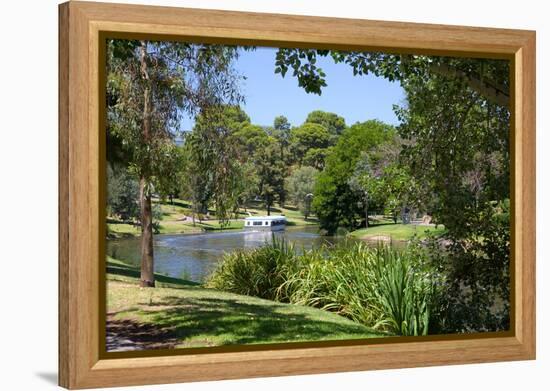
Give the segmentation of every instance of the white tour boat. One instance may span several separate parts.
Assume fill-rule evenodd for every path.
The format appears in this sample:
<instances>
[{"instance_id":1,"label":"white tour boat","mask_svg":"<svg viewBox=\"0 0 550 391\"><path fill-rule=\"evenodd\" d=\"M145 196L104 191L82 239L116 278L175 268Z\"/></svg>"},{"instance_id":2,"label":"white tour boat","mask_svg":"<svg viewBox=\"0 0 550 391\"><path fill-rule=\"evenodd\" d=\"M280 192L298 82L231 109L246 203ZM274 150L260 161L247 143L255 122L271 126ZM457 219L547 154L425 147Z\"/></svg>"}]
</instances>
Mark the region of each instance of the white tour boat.
<instances>
[{"instance_id":1,"label":"white tour boat","mask_svg":"<svg viewBox=\"0 0 550 391\"><path fill-rule=\"evenodd\" d=\"M245 218L245 229L256 230L264 230L277 231L284 230L286 225L286 216L254 216Z\"/></svg>"}]
</instances>

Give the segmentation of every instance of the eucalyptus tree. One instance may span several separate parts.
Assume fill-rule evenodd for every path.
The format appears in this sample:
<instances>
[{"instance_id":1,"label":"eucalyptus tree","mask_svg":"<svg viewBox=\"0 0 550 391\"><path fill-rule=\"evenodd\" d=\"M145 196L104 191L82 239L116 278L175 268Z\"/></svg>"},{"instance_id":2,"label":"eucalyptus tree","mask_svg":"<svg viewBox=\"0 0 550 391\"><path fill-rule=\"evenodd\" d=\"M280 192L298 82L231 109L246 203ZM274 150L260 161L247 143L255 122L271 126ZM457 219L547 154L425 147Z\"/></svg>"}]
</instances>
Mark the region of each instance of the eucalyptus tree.
<instances>
[{"instance_id":1,"label":"eucalyptus tree","mask_svg":"<svg viewBox=\"0 0 550 391\"><path fill-rule=\"evenodd\" d=\"M285 187L287 190L290 199L293 203L304 214L306 221L311 213L311 205L314 195L315 183L318 177L319 171L313 167L304 166L295 170L290 176L285 179Z\"/></svg>"},{"instance_id":2,"label":"eucalyptus tree","mask_svg":"<svg viewBox=\"0 0 550 391\"><path fill-rule=\"evenodd\" d=\"M129 168L139 179L140 220L142 229L141 240L141 286L151 287L155 285L154 272L152 198L156 178L160 178L175 168L167 163L175 161L172 156L174 140L178 132L182 117L185 113L193 115L212 106L223 104L234 104L242 100L238 88L240 78L231 65L238 54L236 47L217 45L207 45L170 42L157 42L130 40L110 40L108 44L107 71L107 93L108 137L118 145ZM117 155L108 151L108 156Z\"/></svg>"},{"instance_id":3,"label":"eucalyptus tree","mask_svg":"<svg viewBox=\"0 0 550 391\"><path fill-rule=\"evenodd\" d=\"M236 214L243 198L245 174L249 172L241 159L242 145L235 141L240 133L252 126L246 123L237 133L231 126L233 122L228 121L227 111L225 105L212 105L202 111L196 119L196 124L186 141L189 146L194 171L193 175L203 181L205 194L204 201L206 206L211 203L215 207L216 215L222 226L228 223L230 217Z\"/></svg>"}]
</instances>

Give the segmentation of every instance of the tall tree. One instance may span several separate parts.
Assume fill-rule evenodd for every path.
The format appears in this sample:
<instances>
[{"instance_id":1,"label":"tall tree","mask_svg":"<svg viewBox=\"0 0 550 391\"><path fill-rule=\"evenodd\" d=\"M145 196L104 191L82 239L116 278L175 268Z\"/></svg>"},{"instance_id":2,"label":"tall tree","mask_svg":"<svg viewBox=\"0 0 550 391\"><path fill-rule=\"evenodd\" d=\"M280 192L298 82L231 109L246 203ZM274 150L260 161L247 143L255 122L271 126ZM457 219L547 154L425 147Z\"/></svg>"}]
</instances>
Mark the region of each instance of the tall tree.
<instances>
[{"instance_id":1,"label":"tall tree","mask_svg":"<svg viewBox=\"0 0 550 391\"><path fill-rule=\"evenodd\" d=\"M265 203L268 217L271 213L271 208L276 200L281 201L279 197L283 191L284 185L284 176L285 168L283 163L280 158L279 148L275 138L269 137L268 141L256 154L254 158L254 163L257 170L259 181L259 193Z\"/></svg>"},{"instance_id":2,"label":"tall tree","mask_svg":"<svg viewBox=\"0 0 550 391\"><path fill-rule=\"evenodd\" d=\"M282 116L279 116L275 117L273 125L274 129L288 132L290 130L291 126L291 125L286 117L281 115Z\"/></svg>"},{"instance_id":3,"label":"tall tree","mask_svg":"<svg viewBox=\"0 0 550 391\"><path fill-rule=\"evenodd\" d=\"M199 168L199 163L196 158L194 151L194 147L191 142L191 137L187 136L182 147L183 162L177 182L179 190L179 194L182 198L191 201L191 217L194 226L197 220L202 221L202 216L208 212L208 205L212 197L211 190L211 176L203 174Z\"/></svg>"},{"instance_id":4,"label":"tall tree","mask_svg":"<svg viewBox=\"0 0 550 391\"><path fill-rule=\"evenodd\" d=\"M287 189L290 199L293 203L304 214L306 221L311 212L311 204L314 197L314 193L315 185L319 172L318 170L312 167L305 166L297 169L285 180L285 186Z\"/></svg>"},{"instance_id":5,"label":"tall tree","mask_svg":"<svg viewBox=\"0 0 550 391\"><path fill-rule=\"evenodd\" d=\"M232 135L234 142L238 144L238 147L243 153L245 155L240 158L244 160L248 156L253 156L260 150L268 144L268 137L269 137L264 128L260 126L251 124L247 124L238 131L233 133Z\"/></svg>"},{"instance_id":6,"label":"tall tree","mask_svg":"<svg viewBox=\"0 0 550 391\"><path fill-rule=\"evenodd\" d=\"M275 117L273 125L274 130L273 135L277 141L280 147L280 158L285 168L284 176L287 177L290 172L290 160L291 156L289 148L290 147L291 129L291 125L287 118L283 115ZM283 186L279 195L279 200L282 207L286 200L286 190L284 186Z\"/></svg>"},{"instance_id":7,"label":"tall tree","mask_svg":"<svg viewBox=\"0 0 550 391\"><path fill-rule=\"evenodd\" d=\"M274 136L277 140L281 148L281 159L287 163L288 155L289 151L288 150L291 140L291 125L288 120L285 116L277 116L274 120L273 126L274 132Z\"/></svg>"},{"instance_id":8,"label":"tall tree","mask_svg":"<svg viewBox=\"0 0 550 391\"><path fill-rule=\"evenodd\" d=\"M394 137L395 131L393 127L376 120L372 120L355 124L345 130L339 138L337 144L331 148L326 160L326 167L319 175L317 179L314 193L313 208L319 220L320 227L333 234L339 226L351 229L358 227L358 223L364 215L360 194L350 188L350 179L354 172L362 153L371 151L381 144L390 140Z\"/></svg>"},{"instance_id":9,"label":"tall tree","mask_svg":"<svg viewBox=\"0 0 550 391\"><path fill-rule=\"evenodd\" d=\"M301 126L291 129L291 148L293 155L294 161L300 165L304 163L303 161L309 151L313 149L324 149L328 148L330 140L330 134L324 126L312 123L306 123Z\"/></svg>"},{"instance_id":10,"label":"tall tree","mask_svg":"<svg viewBox=\"0 0 550 391\"><path fill-rule=\"evenodd\" d=\"M193 221L195 217L207 213L209 205L216 206L216 213L222 224L226 223L229 216L237 207L237 202L247 198L243 193L251 189L244 188L242 181L249 179L244 177L243 172L251 173L246 167L238 165L246 162L249 147L252 152L255 147L254 138L257 129L251 125L249 116L237 105L213 105L200 112L195 119L195 125L192 131L188 133L184 143L185 157L185 176L179 181L183 194L192 201ZM264 132L260 129L260 135L265 137ZM228 185L229 181L233 183L232 187Z\"/></svg>"},{"instance_id":11,"label":"tall tree","mask_svg":"<svg viewBox=\"0 0 550 391\"><path fill-rule=\"evenodd\" d=\"M141 286L151 287L155 285L154 277L152 196L155 178L163 176L170 165L165 163L167 149L172 144L179 129L182 114L186 112L193 114L204 108L223 103L233 103L239 100L238 87L239 77L231 66L237 55L236 47L226 46L119 40L110 40L108 44L107 79L108 137L121 142L112 144L119 146L123 154L123 159L137 175L140 184L141 236ZM108 153L109 157L119 155L114 153Z\"/></svg>"},{"instance_id":12,"label":"tall tree","mask_svg":"<svg viewBox=\"0 0 550 391\"><path fill-rule=\"evenodd\" d=\"M208 201L212 201L216 211L216 215L222 226L227 224L230 217L237 212L242 197L244 174L243 158L241 152L242 145L235 143L235 136L246 129L250 129L251 125L247 125L238 132L233 133L226 113L226 109L222 106L211 106L207 109L202 111L197 118L195 126L187 141L190 145L192 158L196 175L207 180L206 185L206 190L208 194Z\"/></svg>"},{"instance_id":13,"label":"tall tree","mask_svg":"<svg viewBox=\"0 0 550 391\"><path fill-rule=\"evenodd\" d=\"M342 117L334 113L327 112L320 110L316 110L309 113L304 123L315 123L324 126L331 135L336 136L340 135L346 127L345 119Z\"/></svg>"}]
</instances>

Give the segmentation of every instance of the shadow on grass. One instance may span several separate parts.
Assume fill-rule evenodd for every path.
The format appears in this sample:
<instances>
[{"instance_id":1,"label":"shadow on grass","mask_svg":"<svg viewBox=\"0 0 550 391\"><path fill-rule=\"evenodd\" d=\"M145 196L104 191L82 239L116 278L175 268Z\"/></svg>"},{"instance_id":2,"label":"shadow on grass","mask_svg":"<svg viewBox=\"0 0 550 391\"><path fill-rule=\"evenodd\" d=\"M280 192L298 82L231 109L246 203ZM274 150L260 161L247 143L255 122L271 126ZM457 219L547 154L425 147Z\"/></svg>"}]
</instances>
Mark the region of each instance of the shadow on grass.
<instances>
[{"instance_id":1,"label":"shadow on grass","mask_svg":"<svg viewBox=\"0 0 550 391\"><path fill-rule=\"evenodd\" d=\"M397 223L386 221L371 221L369 218L369 227L387 226L389 225L393 226L398 225Z\"/></svg>"},{"instance_id":2,"label":"shadow on grass","mask_svg":"<svg viewBox=\"0 0 550 391\"><path fill-rule=\"evenodd\" d=\"M132 221L125 221L117 219L113 219L112 217L107 217L106 220L107 223L110 224L116 225L121 224L125 224L135 226L139 226L139 225Z\"/></svg>"},{"instance_id":3,"label":"shadow on grass","mask_svg":"<svg viewBox=\"0 0 550 391\"><path fill-rule=\"evenodd\" d=\"M159 203L163 205L172 206L177 206L183 208L189 209L191 208L191 204L180 200L173 200L173 202L171 202L168 200L164 201L160 201Z\"/></svg>"},{"instance_id":4,"label":"shadow on grass","mask_svg":"<svg viewBox=\"0 0 550 391\"><path fill-rule=\"evenodd\" d=\"M169 345L173 345L176 338L179 342L178 346L185 347L281 342L380 337L385 334L374 332L362 325L353 322L324 319L304 311L302 307L297 308L287 305L261 300L257 304L235 299L211 297L193 297L168 296L151 306L140 302L140 307L129 311L125 311L125 315L141 317L146 317L150 323L155 325L155 333L150 333L147 342L153 347L163 345L163 341L154 336L164 337ZM143 330L135 324L128 324L125 329L118 327L118 334L122 339L137 340L141 345L144 341L142 332L139 337L132 334L134 330Z\"/></svg>"},{"instance_id":5,"label":"shadow on grass","mask_svg":"<svg viewBox=\"0 0 550 391\"><path fill-rule=\"evenodd\" d=\"M134 278L140 280L140 271L133 267L122 263L116 263L107 261L107 273L116 276L120 276ZM201 285L199 283L188 280L180 279L162 275L155 273L155 279L160 283L167 284L184 287L199 286Z\"/></svg>"},{"instance_id":6,"label":"shadow on grass","mask_svg":"<svg viewBox=\"0 0 550 391\"><path fill-rule=\"evenodd\" d=\"M143 350L160 349L167 349L174 348L179 342L172 329L165 327L159 328L152 324L140 323L129 319L117 320L113 319L112 313L107 316L106 341L106 345L107 351Z\"/></svg>"},{"instance_id":7,"label":"shadow on grass","mask_svg":"<svg viewBox=\"0 0 550 391\"><path fill-rule=\"evenodd\" d=\"M298 207L289 205L285 205L284 208L288 210L294 211L298 211Z\"/></svg>"}]
</instances>

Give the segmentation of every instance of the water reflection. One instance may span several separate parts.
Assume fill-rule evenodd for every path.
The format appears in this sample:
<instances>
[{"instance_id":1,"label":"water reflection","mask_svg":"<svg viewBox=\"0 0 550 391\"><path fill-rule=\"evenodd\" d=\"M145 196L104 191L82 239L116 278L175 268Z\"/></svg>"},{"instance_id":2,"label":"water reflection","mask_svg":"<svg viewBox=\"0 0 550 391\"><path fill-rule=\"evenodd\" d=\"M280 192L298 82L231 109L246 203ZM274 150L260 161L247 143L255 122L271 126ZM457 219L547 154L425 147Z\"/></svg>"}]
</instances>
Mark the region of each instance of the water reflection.
<instances>
[{"instance_id":1,"label":"water reflection","mask_svg":"<svg viewBox=\"0 0 550 391\"><path fill-rule=\"evenodd\" d=\"M345 240L341 237L325 237L319 235L317 227L288 227L285 231L272 232L266 231L231 231L199 234L193 235L156 235L154 239L155 263L155 271L173 277L180 277L196 281L202 281L215 267L224 253L244 248L255 248L270 242L273 237L283 239L293 243L297 251L311 249L325 243L333 244ZM140 246L139 238L126 238L128 239L109 240L107 244L107 254L115 258L120 259L138 266L140 262L139 250Z\"/></svg>"}]
</instances>

